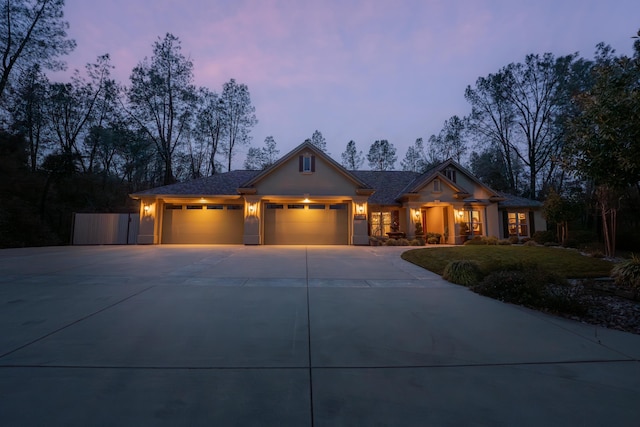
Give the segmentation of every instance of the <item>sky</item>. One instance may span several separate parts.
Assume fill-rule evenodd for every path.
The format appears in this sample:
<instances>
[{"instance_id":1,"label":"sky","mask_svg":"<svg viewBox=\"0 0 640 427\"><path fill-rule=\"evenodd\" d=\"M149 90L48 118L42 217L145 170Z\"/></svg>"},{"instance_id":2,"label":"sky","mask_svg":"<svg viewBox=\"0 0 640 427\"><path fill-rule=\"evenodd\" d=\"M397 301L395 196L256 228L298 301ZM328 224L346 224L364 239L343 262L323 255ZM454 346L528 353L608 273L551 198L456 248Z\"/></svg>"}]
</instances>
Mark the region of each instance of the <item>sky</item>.
<instances>
[{"instance_id":1,"label":"sky","mask_svg":"<svg viewBox=\"0 0 640 427\"><path fill-rule=\"evenodd\" d=\"M513 62L522 62L527 54L550 52L557 56L578 52L583 58L593 58L596 44L605 42L622 54L632 54L632 37L640 28L640 1L635 0L299 0L113 0L106 1L66 0L65 18L70 24L68 35L77 41L77 47L66 59L69 69L82 69L100 55L108 53L114 66L113 78L128 86L131 70L146 57L151 57L153 43L170 32L181 40L183 53L193 61L195 84L221 93L223 84L232 78L248 86L258 121L251 133L251 145L262 147L267 136L273 136L282 156L319 130L327 141L327 150L338 162L349 140L354 140L358 149L366 154L374 140L386 139L397 148L398 167L408 148L419 136L427 141L430 135L439 133L445 120L454 115L462 117L470 113L470 106L464 98L465 87ZM246 146L234 162L239 169L244 159ZM61 74L50 79L57 81L66 79Z\"/></svg>"}]
</instances>

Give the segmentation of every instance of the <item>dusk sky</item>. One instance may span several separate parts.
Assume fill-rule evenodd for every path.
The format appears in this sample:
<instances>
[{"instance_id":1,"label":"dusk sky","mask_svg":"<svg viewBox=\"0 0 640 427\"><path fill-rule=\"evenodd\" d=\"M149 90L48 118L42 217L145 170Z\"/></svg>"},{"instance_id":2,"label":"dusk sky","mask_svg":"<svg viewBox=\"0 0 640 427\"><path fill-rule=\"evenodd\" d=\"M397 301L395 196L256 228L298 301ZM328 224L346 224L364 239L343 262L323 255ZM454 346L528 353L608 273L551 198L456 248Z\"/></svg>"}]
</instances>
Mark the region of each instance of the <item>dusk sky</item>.
<instances>
[{"instance_id":1,"label":"dusk sky","mask_svg":"<svg viewBox=\"0 0 640 427\"><path fill-rule=\"evenodd\" d=\"M153 43L169 31L181 40L183 51L194 62L195 84L220 92L224 83L232 78L248 86L259 122L252 132L252 146L262 146L266 135L275 137L281 156L320 129L327 141L330 154L337 161L351 138L365 154L374 140L387 139L397 147L398 164L418 136L427 139L441 130L444 121L453 115L466 116L471 110L463 95L466 86L512 62L522 62L526 54L551 52L558 56L578 52L585 58L592 58L597 43L605 42L624 55L632 52L632 38L640 27L640 0L421 0L326 0L322 1L266 0L114 0L107 1L66 0L65 17L70 24L69 35L77 41L77 49L66 58L70 69L81 68L105 52L111 55L116 80L128 86L131 69L146 56L151 57ZM234 163L241 168L245 147Z\"/></svg>"}]
</instances>

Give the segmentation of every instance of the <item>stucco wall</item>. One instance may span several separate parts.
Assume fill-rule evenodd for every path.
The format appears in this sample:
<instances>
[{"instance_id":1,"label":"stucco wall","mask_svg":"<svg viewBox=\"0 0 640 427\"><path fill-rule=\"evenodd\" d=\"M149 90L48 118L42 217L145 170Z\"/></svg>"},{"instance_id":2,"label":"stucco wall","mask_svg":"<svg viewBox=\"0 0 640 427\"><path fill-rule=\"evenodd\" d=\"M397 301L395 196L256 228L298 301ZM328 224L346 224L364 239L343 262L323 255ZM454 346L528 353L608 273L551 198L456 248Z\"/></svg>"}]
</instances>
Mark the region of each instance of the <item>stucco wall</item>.
<instances>
[{"instance_id":1,"label":"stucco wall","mask_svg":"<svg viewBox=\"0 0 640 427\"><path fill-rule=\"evenodd\" d=\"M261 180L255 185L258 194L267 195L280 195L282 196L293 195L297 196L307 194L314 196L328 196L337 195L351 196L355 195L356 184L346 176L339 172L330 164L318 156L316 156L315 165L315 172L311 173L303 173L299 171L299 161L298 156L294 156L293 158L283 164Z\"/></svg>"}]
</instances>

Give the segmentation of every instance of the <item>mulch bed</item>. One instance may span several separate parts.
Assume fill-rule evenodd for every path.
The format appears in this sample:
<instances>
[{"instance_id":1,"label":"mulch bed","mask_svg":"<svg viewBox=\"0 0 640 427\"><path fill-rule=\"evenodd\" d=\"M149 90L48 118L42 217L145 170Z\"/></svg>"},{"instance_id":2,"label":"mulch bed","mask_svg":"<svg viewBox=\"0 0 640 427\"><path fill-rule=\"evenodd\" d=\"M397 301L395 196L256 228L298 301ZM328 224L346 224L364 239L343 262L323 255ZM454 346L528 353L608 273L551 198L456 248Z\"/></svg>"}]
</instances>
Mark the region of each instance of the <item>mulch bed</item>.
<instances>
[{"instance_id":1,"label":"mulch bed","mask_svg":"<svg viewBox=\"0 0 640 427\"><path fill-rule=\"evenodd\" d=\"M586 313L580 316L572 315L566 315L566 317L586 323L636 334L640 334L640 301L631 291L618 288L613 283L608 281L593 280L573 283L578 289L576 297L586 309Z\"/></svg>"}]
</instances>

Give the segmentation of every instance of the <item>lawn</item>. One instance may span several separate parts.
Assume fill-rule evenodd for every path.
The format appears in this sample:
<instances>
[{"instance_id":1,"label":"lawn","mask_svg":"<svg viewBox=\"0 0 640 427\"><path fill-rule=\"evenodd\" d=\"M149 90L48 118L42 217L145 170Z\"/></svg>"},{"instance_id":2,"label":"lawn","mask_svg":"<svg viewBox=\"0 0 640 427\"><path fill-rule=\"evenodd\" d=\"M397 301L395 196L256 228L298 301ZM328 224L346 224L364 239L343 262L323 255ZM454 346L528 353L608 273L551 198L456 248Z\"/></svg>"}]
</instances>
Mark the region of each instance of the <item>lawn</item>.
<instances>
[{"instance_id":1,"label":"lawn","mask_svg":"<svg viewBox=\"0 0 640 427\"><path fill-rule=\"evenodd\" d=\"M433 272L442 275L444 268L450 261L463 259L474 260L480 264L482 270L486 273L498 269L502 265L510 265L518 263L527 263L534 264L549 272L554 272L566 278L585 278L608 277L613 264L606 260L585 256L574 250L555 247L510 246L468 245L467 246L445 247L438 247L410 250L402 254L402 258Z\"/></svg>"}]
</instances>

